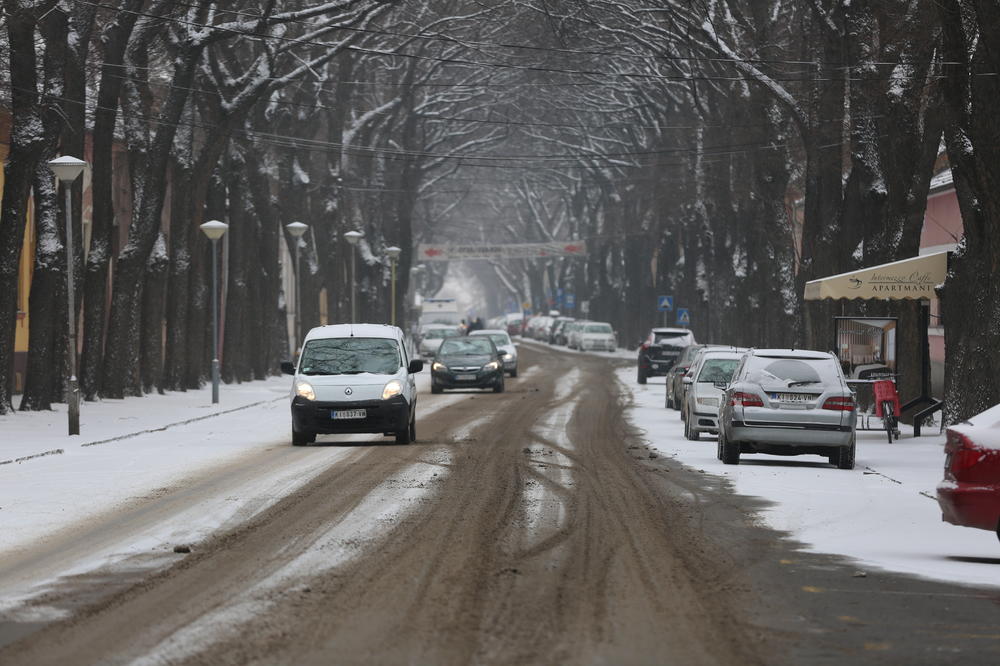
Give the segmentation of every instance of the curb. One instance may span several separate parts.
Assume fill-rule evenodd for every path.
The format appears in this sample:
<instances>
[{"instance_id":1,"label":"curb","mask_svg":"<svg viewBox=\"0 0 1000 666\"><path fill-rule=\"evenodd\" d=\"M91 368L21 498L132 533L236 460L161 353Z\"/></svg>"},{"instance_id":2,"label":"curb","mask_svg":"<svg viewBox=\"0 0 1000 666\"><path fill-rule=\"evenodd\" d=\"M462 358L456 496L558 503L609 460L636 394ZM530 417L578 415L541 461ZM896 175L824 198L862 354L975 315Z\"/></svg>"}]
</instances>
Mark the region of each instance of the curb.
<instances>
[{"instance_id":1,"label":"curb","mask_svg":"<svg viewBox=\"0 0 1000 666\"><path fill-rule=\"evenodd\" d=\"M171 428L185 425L258 406L283 400L287 400L287 396L283 396L259 401L221 411L215 412L152 428L95 441L79 444L80 448L95 446L119 441L151 433L165 431ZM0 466L10 464L19 464L31 460L52 455L65 454L65 449L60 448L7 460L0 461Z\"/></svg>"}]
</instances>

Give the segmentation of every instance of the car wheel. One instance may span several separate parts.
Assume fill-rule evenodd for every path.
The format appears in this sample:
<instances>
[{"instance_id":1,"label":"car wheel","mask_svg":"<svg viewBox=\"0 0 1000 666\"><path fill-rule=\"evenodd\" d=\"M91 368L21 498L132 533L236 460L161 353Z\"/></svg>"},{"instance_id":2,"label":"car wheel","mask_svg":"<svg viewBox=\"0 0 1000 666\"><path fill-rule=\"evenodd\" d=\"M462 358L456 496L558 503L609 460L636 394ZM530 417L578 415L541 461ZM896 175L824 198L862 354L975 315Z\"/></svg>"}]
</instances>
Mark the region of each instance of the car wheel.
<instances>
[{"instance_id":1,"label":"car wheel","mask_svg":"<svg viewBox=\"0 0 1000 666\"><path fill-rule=\"evenodd\" d=\"M500 378L494 386L492 391L495 393L503 393L505 388L504 385L503 375L501 374Z\"/></svg>"},{"instance_id":2,"label":"car wheel","mask_svg":"<svg viewBox=\"0 0 1000 666\"><path fill-rule=\"evenodd\" d=\"M720 442L719 446L721 455L721 459L724 464L739 464L740 456L740 444L731 442L724 436L724 430L720 429Z\"/></svg>"},{"instance_id":3,"label":"car wheel","mask_svg":"<svg viewBox=\"0 0 1000 666\"><path fill-rule=\"evenodd\" d=\"M510 373L510 377L512 378L516 378L518 375L518 371L515 367Z\"/></svg>"},{"instance_id":4,"label":"car wheel","mask_svg":"<svg viewBox=\"0 0 1000 666\"><path fill-rule=\"evenodd\" d=\"M691 441L700 441L700 432L695 429L692 425L690 415L687 416L689 417L685 419L685 423L684 432L685 438Z\"/></svg>"},{"instance_id":5,"label":"car wheel","mask_svg":"<svg viewBox=\"0 0 1000 666\"><path fill-rule=\"evenodd\" d=\"M433 394L441 394L443 391L442 387L438 384L437 383L432 381L431 388L432 395Z\"/></svg>"},{"instance_id":6,"label":"car wheel","mask_svg":"<svg viewBox=\"0 0 1000 666\"><path fill-rule=\"evenodd\" d=\"M838 452L837 460L836 464L838 469L851 470L855 468L856 444L856 438L853 437L848 447L841 447Z\"/></svg>"},{"instance_id":7,"label":"car wheel","mask_svg":"<svg viewBox=\"0 0 1000 666\"><path fill-rule=\"evenodd\" d=\"M409 445L415 438L415 426L413 418L412 416L411 419L404 429L395 433L395 441L397 445Z\"/></svg>"},{"instance_id":8,"label":"car wheel","mask_svg":"<svg viewBox=\"0 0 1000 666\"><path fill-rule=\"evenodd\" d=\"M717 450L716 454L718 460L722 461L722 450L724 438L724 431L720 426L720 429L717 440Z\"/></svg>"},{"instance_id":9,"label":"car wheel","mask_svg":"<svg viewBox=\"0 0 1000 666\"><path fill-rule=\"evenodd\" d=\"M316 433L297 431L293 429L292 436L292 444L295 446L303 446L316 440Z\"/></svg>"}]
</instances>

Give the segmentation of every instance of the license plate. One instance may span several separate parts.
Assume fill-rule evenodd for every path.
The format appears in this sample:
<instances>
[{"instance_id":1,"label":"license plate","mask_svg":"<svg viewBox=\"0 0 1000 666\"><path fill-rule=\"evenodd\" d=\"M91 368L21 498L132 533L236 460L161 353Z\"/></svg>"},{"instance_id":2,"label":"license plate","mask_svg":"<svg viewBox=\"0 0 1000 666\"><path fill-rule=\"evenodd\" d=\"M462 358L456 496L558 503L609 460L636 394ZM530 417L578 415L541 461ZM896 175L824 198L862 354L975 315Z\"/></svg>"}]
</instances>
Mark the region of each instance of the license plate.
<instances>
[{"instance_id":1,"label":"license plate","mask_svg":"<svg viewBox=\"0 0 1000 666\"><path fill-rule=\"evenodd\" d=\"M810 402L814 400L815 396L807 394L787 393L772 393L770 396L772 400L778 400L785 403L802 404Z\"/></svg>"},{"instance_id":2,"label":"license plate","mask_svg":"<svg viewBox=\"0 0 1000 666\"><path fill-rule=\"evenodd\" d=\"M654 363L653 365L652 363L652 368L655 369L659 369L660 365L656 363Z\"/></svg>"},{"instance_id":3,"label":"license plate","mask_svg":"<svg viewBox=\"0 0 1000 666\"><path fill-rule=\"evenodd\" d=\"M471 381L476 379L476 374L456 374L456 381Z\"/></svg>"},{"instance_id":4,"label":"license plate","mask_svg":"<svg viewBox=\"0 0 1000 666\"><path fill-rule=\"evenodd\" d=\"M331 418L335 420L350 419L362 419L366 418L366 409L354 409L352 410L331 410Z\"/></svg>"}]
</instances>

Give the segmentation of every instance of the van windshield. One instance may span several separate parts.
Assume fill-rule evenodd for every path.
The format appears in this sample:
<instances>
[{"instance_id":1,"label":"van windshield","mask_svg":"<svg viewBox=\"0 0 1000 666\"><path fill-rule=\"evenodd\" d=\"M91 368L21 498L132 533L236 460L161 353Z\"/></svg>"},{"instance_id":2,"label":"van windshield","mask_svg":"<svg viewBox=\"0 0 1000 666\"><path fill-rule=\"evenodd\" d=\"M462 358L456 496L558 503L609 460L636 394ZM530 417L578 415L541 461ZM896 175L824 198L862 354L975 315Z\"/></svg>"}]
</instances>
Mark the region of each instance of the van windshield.
<instances>
[{"instance_id":1,"label":"van windshield","mask_svg":"<svg viewBox=\"0 0 1000 666\"><path fill-rule=\"evenodd\" d=\"M382 338L334 338L309 340L303 350L298 371L304 375L330 375L367 373L378 374L395 374L401 366L401 355L396 341Z\"/></svg>"}]
</instances>

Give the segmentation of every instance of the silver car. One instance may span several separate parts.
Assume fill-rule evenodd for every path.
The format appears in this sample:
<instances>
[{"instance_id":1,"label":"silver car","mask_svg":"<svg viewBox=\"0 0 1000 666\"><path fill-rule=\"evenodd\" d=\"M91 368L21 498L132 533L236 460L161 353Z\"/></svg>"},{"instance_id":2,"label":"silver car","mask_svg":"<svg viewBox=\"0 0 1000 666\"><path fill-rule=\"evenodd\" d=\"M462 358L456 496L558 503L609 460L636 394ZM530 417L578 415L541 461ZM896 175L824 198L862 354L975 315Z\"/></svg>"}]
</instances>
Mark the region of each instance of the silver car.
<instances>
[{"instance_id":1,"label":"silver car","mask_svg":"<svg viewBox=\"0 0 1000 666\"><path fill-rule=\"evenodd\" d=\"M684 414L684 434L688 440L698 440L702 432L718 434L718 415L725 388L729 383L746 350L736 349L713 349L709 348L699 355L698 360L690 369L692 376L683 380L687 388L681 409Z\"/></svg>"},{"instance_id":2,"label":"silver car","mask_svg":"<svg viewBox=\"0 0 1000 666\"><path fill-rule=\"evenodd\" d=\"M853 469L855 462L856 440L855 436L856 420L854 395L847 385L838 360L830 353L798 350L752 350L745 355L724 395L719 415L718 455L725 464L738 464L741 453L762 453L784 455L813 454L824 456L840 469Z\"/></svg>"}]
</instances>

